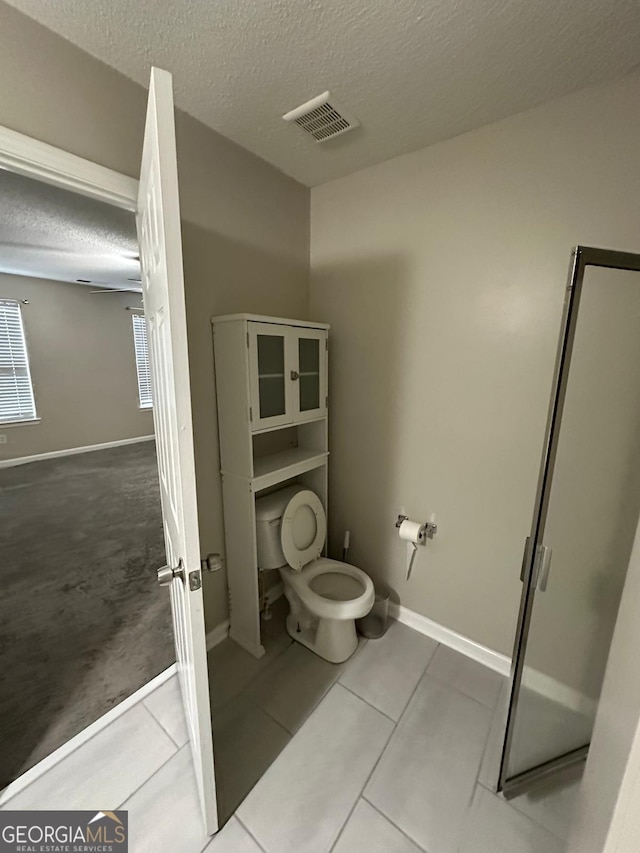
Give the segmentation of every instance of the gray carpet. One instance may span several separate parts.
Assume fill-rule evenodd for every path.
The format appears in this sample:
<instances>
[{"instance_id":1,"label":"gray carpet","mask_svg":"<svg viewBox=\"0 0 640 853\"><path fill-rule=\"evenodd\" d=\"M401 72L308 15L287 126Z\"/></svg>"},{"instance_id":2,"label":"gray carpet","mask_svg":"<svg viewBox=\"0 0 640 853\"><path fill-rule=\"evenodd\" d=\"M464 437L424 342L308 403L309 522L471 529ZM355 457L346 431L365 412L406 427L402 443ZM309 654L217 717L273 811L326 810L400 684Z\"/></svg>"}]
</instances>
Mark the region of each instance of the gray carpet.
<instances>
[{"instance_id":1,"label":"gray carpet","mask_svg":"<svg viewBox=\"0 0 640 853\"><path fill-rule=\"evenodd\" d=\"M170 665L175 660L168 592L158 587L154 571L165 561L154 442L148 442L27 464L0 471L0 789Z\"/></svg>"}]
</instances>

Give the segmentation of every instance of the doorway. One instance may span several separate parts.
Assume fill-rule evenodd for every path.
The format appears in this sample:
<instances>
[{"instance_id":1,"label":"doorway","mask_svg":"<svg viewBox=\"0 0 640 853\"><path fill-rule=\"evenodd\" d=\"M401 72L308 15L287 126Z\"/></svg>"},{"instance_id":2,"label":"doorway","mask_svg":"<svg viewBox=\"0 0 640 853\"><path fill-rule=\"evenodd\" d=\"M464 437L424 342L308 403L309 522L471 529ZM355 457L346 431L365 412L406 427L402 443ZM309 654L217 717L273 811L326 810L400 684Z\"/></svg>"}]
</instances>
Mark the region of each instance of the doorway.
<instances>
[{"instance_id":1,"label":"doorway","mask_svg":"<svg viewBox=\"0 0 640 853\"><path fill-rule=\"evenodd\" d=\"M200 559L196 486L181 237L172 77L167 71L152 68L139 181L127 177L10 130L0 127L0 167L135 213L141 260L141 280L147 332L164 540L168 565L159 568L156 576L161 585L169 587L177 667L197 789L206 832L212 834L217 827L211 724L209 710L202 586L202 569L219 570L218 561ZM1 793L5 803L50 766L65 757L58 750L53 761L43 762ZM74 738L65 755L96 733L91 727Z\"/></svg>"},{"instance_id":2,"label":"doorway","mask_svg":"<svg viewBox=\"0 0 640 853\"><path fill-rule=\"evenodd\" d=\"M4 568L0 615L0 671L4 688L0 693L1 789L169 667L174 661L169 601L155 583L155 571L165 558L152 410L144 380L149 376L134 213L3 169L0 173L0 369L0 551Z\"/></svg>"}]
</instances>

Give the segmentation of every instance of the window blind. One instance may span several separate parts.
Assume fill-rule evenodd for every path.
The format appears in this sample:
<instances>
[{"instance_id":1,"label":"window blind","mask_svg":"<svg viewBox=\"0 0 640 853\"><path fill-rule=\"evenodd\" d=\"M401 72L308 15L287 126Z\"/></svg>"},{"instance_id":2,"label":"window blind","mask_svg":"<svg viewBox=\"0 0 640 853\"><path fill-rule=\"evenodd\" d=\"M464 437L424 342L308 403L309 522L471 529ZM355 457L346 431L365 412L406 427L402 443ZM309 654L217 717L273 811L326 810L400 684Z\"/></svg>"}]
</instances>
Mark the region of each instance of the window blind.
<instances>
[{"instance_id":1,"label":"window blind","mask_svg":"<svg viewBox=\"0 0 640 853\"><path fill-rule=\"evenodd\" d=\"M14 300L0 299L0 423L27 421L36 419L36 412L20 303Z\"/></svg>"},{"instance_id":2,"label":"window blind","mask_svg":"<svg viewBox=\"0 0 640 853\"><path fill-rule=\"evenodd\" d=\"M139 314L132 315L138 386L140 408L147 408L152 407L153 403L151 381L151 372L149 359L147 333L146 321L144 316Z\"/></svg>"}]
</instances>

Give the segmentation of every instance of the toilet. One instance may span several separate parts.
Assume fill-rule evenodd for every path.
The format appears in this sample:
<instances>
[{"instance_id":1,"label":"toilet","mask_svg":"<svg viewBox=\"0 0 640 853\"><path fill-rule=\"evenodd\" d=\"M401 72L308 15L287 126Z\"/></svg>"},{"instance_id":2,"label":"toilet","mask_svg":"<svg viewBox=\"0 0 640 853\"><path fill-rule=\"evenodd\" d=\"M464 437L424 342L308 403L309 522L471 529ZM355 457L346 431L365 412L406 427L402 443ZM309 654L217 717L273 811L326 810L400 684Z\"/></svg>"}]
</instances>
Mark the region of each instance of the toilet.
<instances>
[{"instance_id":1,"label":"toilet","mask_svg":"<svg viewBox=\"0 0 640 853\"><path fill-rule=\"evenodd\" d=\"M286 621L287 631L291 637L327 661L339 663L349 658L358 647L355 620L365 616L373 606L375 595L372 581L362 570L349 564L321 557L326 538L326 515L321 501L314 492L298 484L277 491L256 500L257 552L259 570L279 569L290 610Z\"/></svg>"}]
</instances>

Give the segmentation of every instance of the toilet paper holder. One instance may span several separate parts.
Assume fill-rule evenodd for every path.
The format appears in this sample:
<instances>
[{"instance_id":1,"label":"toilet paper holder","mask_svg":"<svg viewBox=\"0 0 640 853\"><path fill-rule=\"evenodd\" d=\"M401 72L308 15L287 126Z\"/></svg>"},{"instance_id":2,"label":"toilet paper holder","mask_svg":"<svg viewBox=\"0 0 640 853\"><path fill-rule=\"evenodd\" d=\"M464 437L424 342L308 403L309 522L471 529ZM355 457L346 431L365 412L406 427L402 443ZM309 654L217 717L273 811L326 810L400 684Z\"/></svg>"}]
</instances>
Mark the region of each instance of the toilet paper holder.
<instances>
[{"instance_id":1,"label":"toilet paper holder","mask_svg":"<svg viewBox=\"0 0 640 853\"><path fill-rule=\"evenodd\" d=\"M432 539L437 532L437 524L433 522L429 521L424 523L423 528L423 533L420 538L423 539ZM400 528L403 522L408 519L408 516L399 514L395 526L396 528Z\"/></svg>"}]
</instances>

